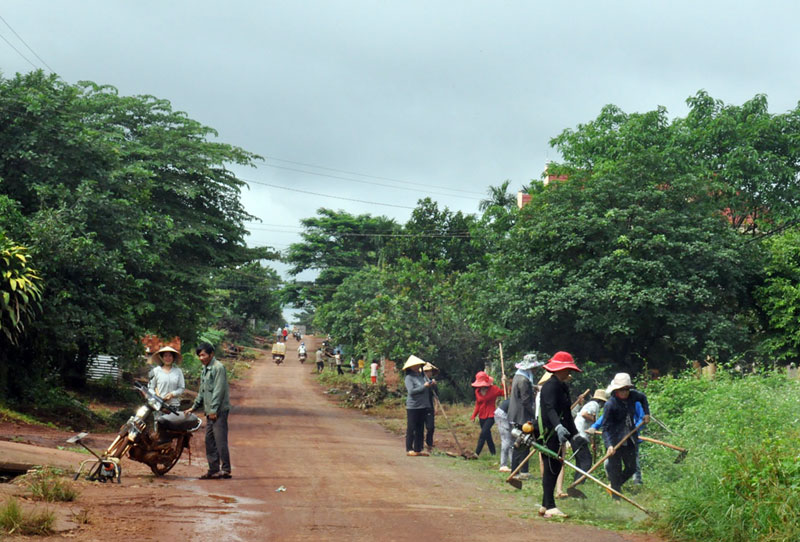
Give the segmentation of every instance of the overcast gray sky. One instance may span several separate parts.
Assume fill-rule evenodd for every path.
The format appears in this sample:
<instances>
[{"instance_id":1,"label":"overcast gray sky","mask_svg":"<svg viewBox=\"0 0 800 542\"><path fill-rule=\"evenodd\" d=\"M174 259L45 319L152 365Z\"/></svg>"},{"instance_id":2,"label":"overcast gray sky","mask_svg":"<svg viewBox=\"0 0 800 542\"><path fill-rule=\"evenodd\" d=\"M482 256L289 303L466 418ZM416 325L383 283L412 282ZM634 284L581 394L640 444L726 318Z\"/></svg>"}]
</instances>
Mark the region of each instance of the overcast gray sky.
<instances>
[{"instance_id":1,"label":"overcast gray sky","mask_svg":"<svg viewBox=\"0 0 800 542\"><path fill-rule=\"evenodd\" d=\"M44 65L15 34L68 83L87 80L116 86L122 94L150 94L170 100L175 108L218 130L221 140L269 158L256 169L237 172L244 178L293 189L286 190L255 184L242 196L247 209L266 223L252 230L251 243L283 249L298 239L299 219L313 215L318 207L390 216L404 224L418 198L430 196L444 206L473 214L488 186L510 179L514 190L541 174L547 160L559 158L547 142L564 129L595 118L603 104L614 103L629 113L667 106L671 118L686 114L685 99L702 88L725 102L739 104L759 93L768 95L771 111L778 113L794 107L800 98L800 4L793 1L582 1L301 1L83 1L5 0L0 6L0 66L6 77ZM299 190L373 202L362 203L306 194Z\"/></svg>"}]
</instances>

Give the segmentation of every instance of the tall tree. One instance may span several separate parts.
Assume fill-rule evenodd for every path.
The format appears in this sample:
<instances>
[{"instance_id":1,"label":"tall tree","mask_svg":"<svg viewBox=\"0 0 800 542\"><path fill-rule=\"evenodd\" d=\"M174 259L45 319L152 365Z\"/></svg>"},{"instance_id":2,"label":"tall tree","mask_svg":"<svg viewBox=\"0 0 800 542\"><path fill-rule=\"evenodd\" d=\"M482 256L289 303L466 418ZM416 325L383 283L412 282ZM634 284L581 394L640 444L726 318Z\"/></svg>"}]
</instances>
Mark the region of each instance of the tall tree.
<instances>
[{"instance_id":1,"label":"tall tree","mask_svg":"<svg viewBox=\"0 0 800 542\"><path fill-rule=\"evenodd\" d=\"M44 280L43 310L16 353L25 368L44 367L41 371L80 381L91 353L134 353L137 339L146 330L166 335L180 335L189 340L209 316L207 301L212 271L258 258L261 253L246 248L244 221L249 218L238 197L243 184L225 166L230 163L248 165L258 157L231 145L209 141L217 133L171 108L169 102L149 96L120 97L114 88L87 83L71 85L52 75L34 72L0 81L0 193L11 202L16 214L0 216L0 224L17 240L29 247ZM15 394L33 390L20 377Z\"/></svg>"},{"instance_id":2,"label":"tall tree","mask_svg":"<svg viewBox=\"0 0 800 542\"><path fill-rule=\"evenodd\" d=\"M559 171L568 173L568 180L551 183L524 208L510 236L493 259L492 275L496 280L486 298L517 343L545 351L568 349L586 358L636 371L646 363L659 368L679 366L688 359L727 359L748 346L749 336L746 318L751 288L758 281L759 254L728 223L720 210L709 177L686 161L690 154L686 147L676 147L664 109L629 116L612 107L606 107L595 121L553 139L566 160Z\"/></svg>"},{"instance_id":3,"label":"tall tree","mask_svg":"<svg viewBox=\"0 0 800 542\"><path fill-rule=\"evenodd\" d=\"M399 227L394 220L381 216L376 217L366 214L357 216L346 212L320 208L317 212L318 216L301 220L305 230L301 235L304 241L290 245L286 261L291 264L290 273L296 275L309 270L318 272L315 282L298 282L290 286L289 300L297 306L305 306L318 307L331 299L336 289L346 278L365 266L379 264L383 255L383 248L389 236L398 232Z\"/></svg>"},{"instance_id":4,"label":"tall tree","mask_svg":"<svg viewBox=\"0 0 800 542\"><path fill-rule=\"evenodd\" d=\"M461 271L480 257L481 252L479 247L472 243L472 230L477 224L474 216L464 214L460 211L454 213L447 208L440 209L437 203L428 198L420 199L403 229L402 236L393 238L390 250L392 262L402 257L417 261L436 262L437 267L443 263L449 271Z\"/></svg>"}]
</instances>

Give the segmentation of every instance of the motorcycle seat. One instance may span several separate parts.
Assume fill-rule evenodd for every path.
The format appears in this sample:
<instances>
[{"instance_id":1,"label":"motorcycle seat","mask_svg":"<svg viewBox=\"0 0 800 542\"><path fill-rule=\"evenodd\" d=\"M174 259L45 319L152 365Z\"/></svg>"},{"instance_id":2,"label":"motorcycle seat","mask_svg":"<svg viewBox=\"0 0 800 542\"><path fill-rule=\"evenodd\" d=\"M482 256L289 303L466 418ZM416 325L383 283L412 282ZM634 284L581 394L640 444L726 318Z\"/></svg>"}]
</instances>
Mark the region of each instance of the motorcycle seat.
<instances>
[{"instance_id":1,"label":"motorcycle seat","mask_svg":"<svg viewBox=\"0 0 800 542\"><path fill-rule=\"evenodd\" d=\"M185 415L184 413L174 414L170 413L160 417L158 421L159 426L165 430L183 432L192 430L198 427L199 418L193 414Z\"/></svg>"}]
</instances>

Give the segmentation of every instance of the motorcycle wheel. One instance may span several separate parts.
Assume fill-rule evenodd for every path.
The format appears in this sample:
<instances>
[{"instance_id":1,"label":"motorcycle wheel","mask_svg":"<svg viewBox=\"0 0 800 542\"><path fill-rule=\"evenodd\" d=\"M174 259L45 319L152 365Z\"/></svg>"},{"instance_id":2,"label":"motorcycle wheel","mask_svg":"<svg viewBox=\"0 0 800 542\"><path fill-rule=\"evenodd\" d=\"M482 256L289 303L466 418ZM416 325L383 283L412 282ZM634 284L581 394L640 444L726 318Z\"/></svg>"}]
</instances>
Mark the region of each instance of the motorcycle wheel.
<instances>
[{"instance_id":1,"label":"motorcycle wheel","mask_svg":"<svg viewBox=\"0 0 800 542\"><path fill-rule=\"evenodd\" d=\"M182 454L184 447L184 441L181 437L180 440L177 444L177 448L175 454L172 458L166 458L167 460L163 462L160 460L154 464L149 465L153 473L157 476L162 476L171 470L178 462Z\"/></svg>"}]
</instances>

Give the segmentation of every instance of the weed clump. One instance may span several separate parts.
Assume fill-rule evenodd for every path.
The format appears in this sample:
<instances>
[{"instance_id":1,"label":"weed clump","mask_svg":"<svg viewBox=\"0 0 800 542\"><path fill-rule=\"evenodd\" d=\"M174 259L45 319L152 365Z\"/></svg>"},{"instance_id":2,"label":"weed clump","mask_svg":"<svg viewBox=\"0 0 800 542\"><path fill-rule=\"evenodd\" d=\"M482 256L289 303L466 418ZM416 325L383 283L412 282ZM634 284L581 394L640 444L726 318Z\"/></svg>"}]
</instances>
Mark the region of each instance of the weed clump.
<instances>
[{"instance_id":1,"label":"weed clump","mask_svg":"<svg viewBox=\"0 0 800 542\"><path fill-rule=\"evenodd\" d=\"M78 492L70 482L62 479L59 472L49 467L34 470L26 474L23 478L23 482L31 492L34 500L49 502L70 502L75 500L78 496Z\"/></svg>"},{"instance_id":2,"label":"weed clump","mask_svg":"<svg viewBox=\"0 0 800 542\"><path fill-rule=\"evenodd\" d=\"M55 516L52 511L44 510L29 512L24 511L16 498L11 497L2 505L0 505L0 529L8 534L33 535L46 535L52 533L55 520Z\"/></svg>"}]
</instances>

